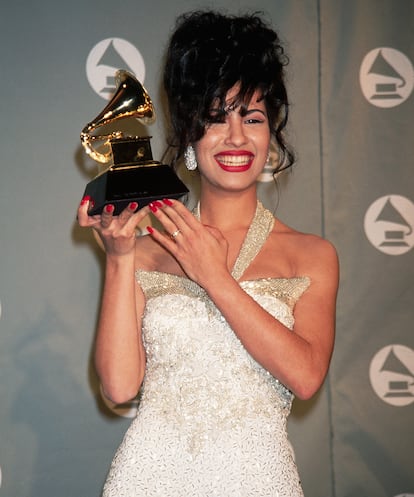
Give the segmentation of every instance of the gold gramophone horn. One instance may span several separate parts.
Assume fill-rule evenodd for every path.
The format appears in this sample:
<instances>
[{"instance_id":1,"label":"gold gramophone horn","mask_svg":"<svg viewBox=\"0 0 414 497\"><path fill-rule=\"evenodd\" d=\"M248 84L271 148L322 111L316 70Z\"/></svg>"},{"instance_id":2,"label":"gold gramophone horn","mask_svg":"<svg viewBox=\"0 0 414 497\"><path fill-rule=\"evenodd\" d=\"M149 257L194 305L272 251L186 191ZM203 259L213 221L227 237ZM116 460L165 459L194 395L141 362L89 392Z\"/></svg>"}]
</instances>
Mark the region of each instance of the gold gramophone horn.
<instances>
[{"instance_id":1,"label":"gold gramophone horn","mask_svg":"<svg viewBox=\"0 0 414 497\"><path fill-rule=\"evenodd\" d=\"M93 131L100 127L114 122L127 117L132 117L137 119L145 124L150 124L155 121L155 111L151 100L146 90L136 78L128 72L124 70L119 70L116 74L116 90L113 96L107 105L97 117L83 128L80 136L82 144L88 155L94 160L100 163L105 164L110 163L112 156L109 144L111 139L122 138L124 134L120 131L116 131L110 134L102 135L92 135ZM105 145L110 149L106 152L97 152L91 143L96 140L103 141Z\"/></svg>"}]
</instances>

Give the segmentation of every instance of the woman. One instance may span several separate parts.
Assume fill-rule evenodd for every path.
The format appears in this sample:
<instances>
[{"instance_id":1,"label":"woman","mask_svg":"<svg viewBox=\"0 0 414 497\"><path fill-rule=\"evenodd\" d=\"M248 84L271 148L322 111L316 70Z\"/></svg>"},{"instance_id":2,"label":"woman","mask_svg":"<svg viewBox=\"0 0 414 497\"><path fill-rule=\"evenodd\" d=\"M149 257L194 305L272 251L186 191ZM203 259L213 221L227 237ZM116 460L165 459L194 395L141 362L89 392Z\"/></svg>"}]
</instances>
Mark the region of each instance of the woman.
<instances>
[{"instance_id":1,"label":"woman","mask_svg":"<svg viewBox=\"0 0 414 497\"><path fill-rule=\"evenodd\" d=\"M168 50L164 80L170 110L177 161L183 153L188 167L199 171L201 185L200 202L192 213L180 201L165 199L140 209L134 202L116 218L111 205L99 216L88 216L89 199L83 199L78 212L80 225L92 227L99 233L106 251L105 281L96 345L96 366L105 394L117 404L141 394L138 413L115 456L104 489L104 496L214 496L295 497L303 495L291 448L286 436L286 422L294 395L307 400L319 389L327 372L333 348L338 268L336 252L330 243L316 236L298 232L273 217L257 200L256 182L266 163L272 139L279 150L279 168L289 166L292 158L283 137L288 105L283 78L285 59L276 33L257 16L230 17L213 12L196 12L180 17ZM135 228L151 211L163 229L148 227L149 235L135 239Z\"/></svg>"}]
</instances>

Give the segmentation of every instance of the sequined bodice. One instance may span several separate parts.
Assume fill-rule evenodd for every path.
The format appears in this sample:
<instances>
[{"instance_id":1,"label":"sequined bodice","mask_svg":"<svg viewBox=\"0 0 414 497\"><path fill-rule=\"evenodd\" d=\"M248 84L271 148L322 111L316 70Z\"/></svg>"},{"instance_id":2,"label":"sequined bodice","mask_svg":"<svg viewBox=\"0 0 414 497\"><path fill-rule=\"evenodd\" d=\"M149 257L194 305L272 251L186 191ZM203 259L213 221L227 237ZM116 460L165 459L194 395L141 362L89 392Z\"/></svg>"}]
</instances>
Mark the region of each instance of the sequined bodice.
<instances>
[{"instance_id":1,"label":"sequined bodice","mask_svg":"<svg viewBox=\"0 0 414 497\"><path fill-rule=\"evenodd\" d=\"M143 328L145 346L147 354L147 370L142 392L142 403L167 421L183 428L187 434L189 446L195 451L201 448L203 439L208 434L242 423L246 419L278 417L283 426L291 408L292 393L257 363L247 352L221 314L201 289L187 279L164 273L149 273L139 272L137 276L146 293L148 299ZM295 302L309 284L308 278L266 279L240 282L242 288L270 313L288 327L292 328L294 323L292 311Z\"/></svg>"}]
</instances>

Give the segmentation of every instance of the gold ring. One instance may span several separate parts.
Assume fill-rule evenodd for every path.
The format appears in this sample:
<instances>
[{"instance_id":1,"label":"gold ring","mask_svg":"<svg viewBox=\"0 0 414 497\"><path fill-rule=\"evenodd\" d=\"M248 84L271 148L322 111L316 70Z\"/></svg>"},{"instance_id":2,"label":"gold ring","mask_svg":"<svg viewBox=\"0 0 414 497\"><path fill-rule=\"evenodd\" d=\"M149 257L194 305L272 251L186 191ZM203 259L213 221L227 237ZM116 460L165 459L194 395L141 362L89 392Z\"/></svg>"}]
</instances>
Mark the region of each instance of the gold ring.
<instances>
[{"instance_id":1,"label":"gold ring","mask_svg":"<svg viewBox=\"0 0 414 497\"><path fill-rule=\"evenodd\" d=\"M177 229L177 230L173 232L170 236L170 237L173 241L181 232L181 230Z\"/></svg>"}]
</instances>

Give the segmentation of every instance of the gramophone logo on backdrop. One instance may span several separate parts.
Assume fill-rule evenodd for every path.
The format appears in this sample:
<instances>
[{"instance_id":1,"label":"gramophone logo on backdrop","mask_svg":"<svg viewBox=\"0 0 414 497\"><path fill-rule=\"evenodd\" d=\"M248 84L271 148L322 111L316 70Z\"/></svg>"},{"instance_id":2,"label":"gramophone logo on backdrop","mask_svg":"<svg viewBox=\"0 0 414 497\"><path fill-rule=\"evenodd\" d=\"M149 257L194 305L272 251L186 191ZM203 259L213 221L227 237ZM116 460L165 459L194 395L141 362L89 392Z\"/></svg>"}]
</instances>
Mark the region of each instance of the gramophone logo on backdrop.
<instances>
[{"instance_id":1,"label":"gramophone logo on backdrop","mask_svg":"<svg viewBox=\"0 0 414 497\"><path fill-rule=\"evenodd\" d=\"M385 347L377 352L371 362L369 373L371 384L376 394L386 403L396 406L406 406L414 402L414 350L403 345L396 344Z\"/></svg>"},{"instance_id":2,"label":"gramophone logo on backdrop","mask_svg":"<svg viewBox=\"0 0 414 497\"><path fill-rule=\"evenodd\" d=\"M93 90L105 100L109 100L116 88L115 78L115 74L118 69L126 69L136 76L139 81L143 83L145 76L145 65L143 57L137 48L129 42L123 39L117 38L108 38L97 43L92 49L87 57L86 68L86 72L88 80Z\"/></svg>"},{"instance_id":3,"label":"gramophone logo on backdrop","mask_svg":"<svg viewBox=\"0 0 414 497\"><path fill-rule=\"evenodd\" d=\"M388 108L397 106L404 102L410 95L413 89L414 83L414 71L411 61L401 52L392 48L382 47L371 50L364 58L360 68L360 83L364 96L372 105L383 108Z\"/></svg>"},{"instance_id":4,"label":"gramophone logo on backdrop","mask_svg":"<svg viewBox=\"0 0 414 497\"><path fill-rule=\"evenodd\" d=\"M364 227L366 235L371 244L379 250L389 255L400 255L409 251L414 245L414 204L408 199L402 196L396 195L388 195L378 199L371 204L366 213L364 221Z\"/></svg>"}]
</instances>

